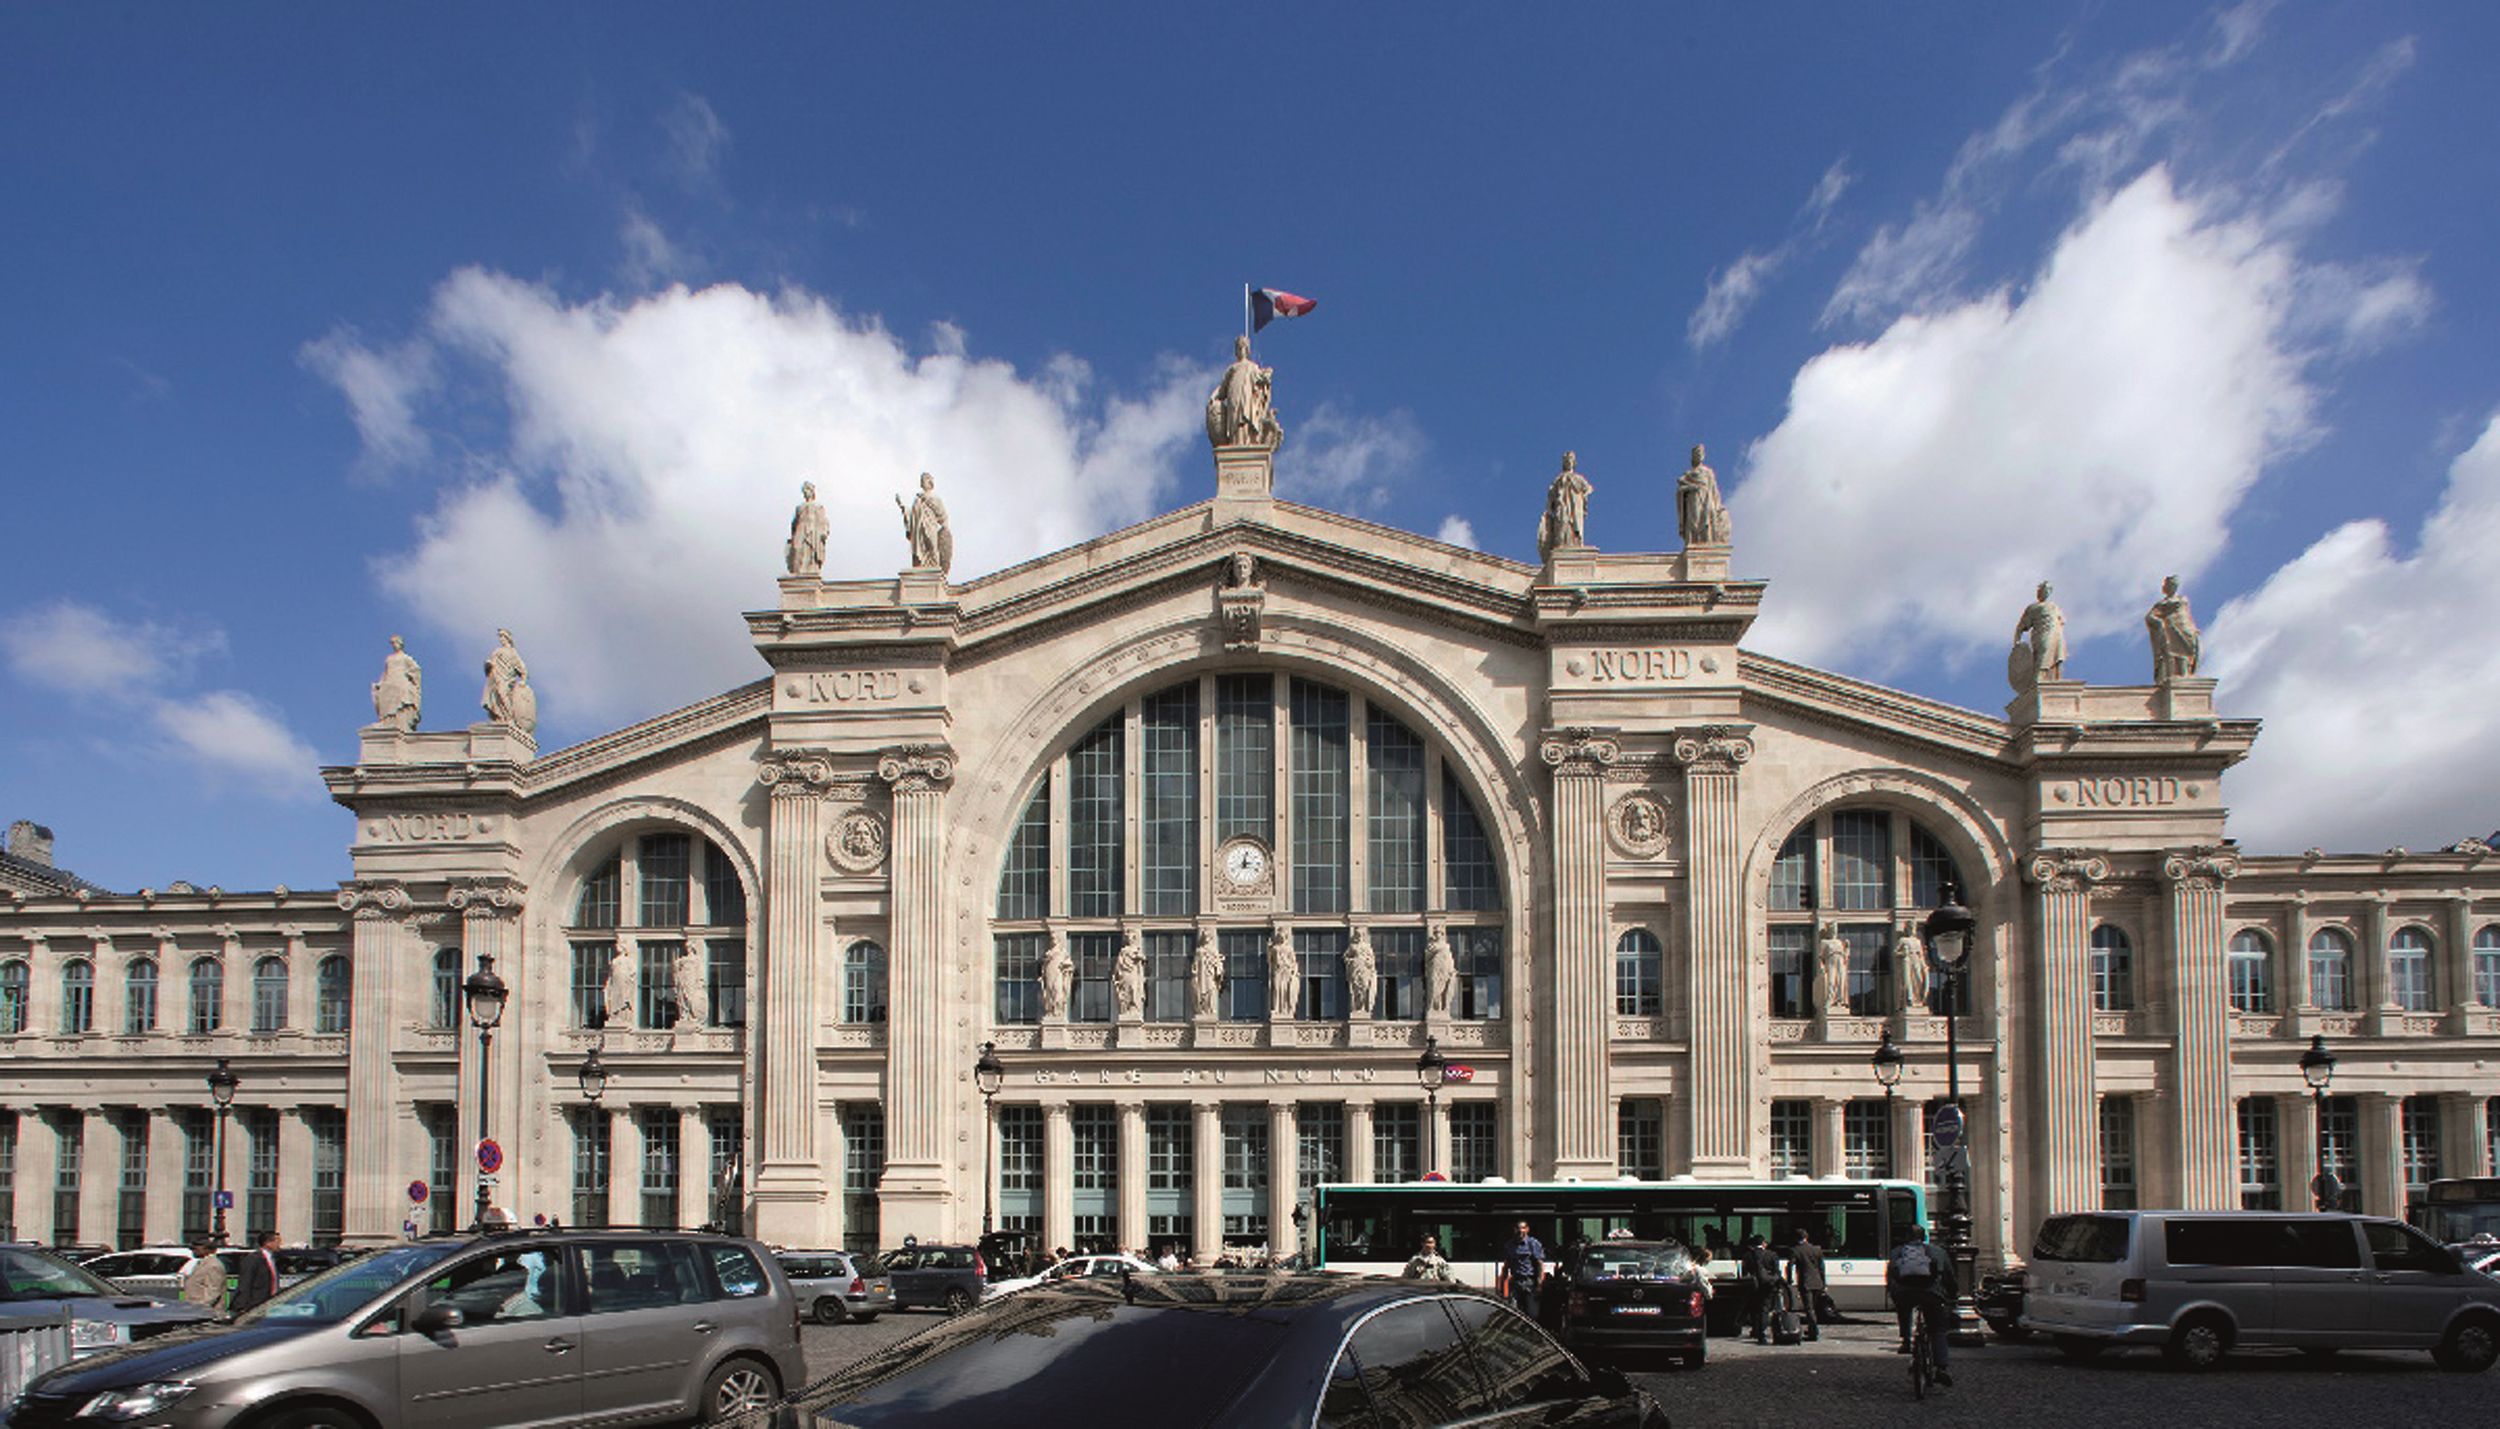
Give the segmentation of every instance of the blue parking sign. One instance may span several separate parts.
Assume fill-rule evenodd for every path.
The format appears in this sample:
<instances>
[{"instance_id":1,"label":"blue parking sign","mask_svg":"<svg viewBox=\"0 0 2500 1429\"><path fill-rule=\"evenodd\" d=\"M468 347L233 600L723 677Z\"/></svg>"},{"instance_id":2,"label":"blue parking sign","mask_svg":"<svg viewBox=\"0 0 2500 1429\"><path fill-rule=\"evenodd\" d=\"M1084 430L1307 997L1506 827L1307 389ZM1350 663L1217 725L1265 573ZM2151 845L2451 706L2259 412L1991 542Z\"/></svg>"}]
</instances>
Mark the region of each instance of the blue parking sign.
<instances>
[{"instance_id":1,"label":"blue parking sign","mask_svg":"<svg viewBox=\"0 0 2500 1429\"><path fill-rule=\"evenodd\" d=\"M221 1190L215 1192L213 1198L213 1208L217 1210L231 1210L234 1203L233 1193L229 1190Z\"/></svg>"}]
</instances>

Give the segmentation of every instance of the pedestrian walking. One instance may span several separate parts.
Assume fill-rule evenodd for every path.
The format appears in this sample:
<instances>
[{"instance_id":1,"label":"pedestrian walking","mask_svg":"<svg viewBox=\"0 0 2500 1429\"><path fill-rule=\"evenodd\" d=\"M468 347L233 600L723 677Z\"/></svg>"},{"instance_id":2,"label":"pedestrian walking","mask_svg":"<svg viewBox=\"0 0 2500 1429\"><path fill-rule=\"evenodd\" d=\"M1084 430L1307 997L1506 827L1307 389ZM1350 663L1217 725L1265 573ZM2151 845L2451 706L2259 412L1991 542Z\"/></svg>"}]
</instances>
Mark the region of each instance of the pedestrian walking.
<instances>
[{"instance_id":1,"label":"pedestrian walking","mask_svg":"<svg viewBox=\"0 0 2500 1429\"><path fill-rule=\"evenodd\" d=\"M1518 1310L1532 1320L1539 1319L1539 1290L1547 1256L1545 1248L1533 1234L1529 1222L1522 1220L1517 1223L1515 1239L1507 1251L1504 1266L1508 1298Z\"/></svg>"},{"instance_id":2,"label":"pedestrian walking","mask_svg":"<svg viewBox=\"0 0 2500 1429\"><path fill-rule=\"evenodd\" d=\"M1779 1259L1762 1234L1754 1233L1744 1240L1739 1261L1748 1296L1745 1308L1752 1338L1759 1344L1770 1343L1771 1317L1779 1301L1781 1278Z\"/></svg>"},{"instance_id":3,"label":"pedestrian walking","mask_svg":"<svg viewBox=\"0 0 2500 1429\"><path fill-rule=\"evenodd\" d=\"M1828 1291L1823 1252L1802 1226L1796 1232L1787 1257L1788 1282L1797 1294L1803 1336L1807 1341L1819 1340L1820 1306Z\"/></svg>"},{"instance_id":4,"label":"pedestrian walking","mask_svg":"<svg viewBox=\"0 0 2500 1429\"><path fill-rule=\"evenodd\" d=\"M264 1230L256 1237L254 1249L242 1258L231 1308L239 1314L271 1299L278 1289L278 1273L273 1255L281 1240L275 1230Z\"/></svg>"},{"instance_id":5,"label":"pedestrian walking","mask_svg":"<svg viewBox=\"0 0 2500 1429\"><path fill-rule=\"evenodd\" d=\"M190 1248L194 1259L182 1278L179 1295L183 1301L215 1309L221 1306L226 1296L228 1271L224 1261L215 1253L207 1237L195 1237Z\"/></svg>"}]
</instances>

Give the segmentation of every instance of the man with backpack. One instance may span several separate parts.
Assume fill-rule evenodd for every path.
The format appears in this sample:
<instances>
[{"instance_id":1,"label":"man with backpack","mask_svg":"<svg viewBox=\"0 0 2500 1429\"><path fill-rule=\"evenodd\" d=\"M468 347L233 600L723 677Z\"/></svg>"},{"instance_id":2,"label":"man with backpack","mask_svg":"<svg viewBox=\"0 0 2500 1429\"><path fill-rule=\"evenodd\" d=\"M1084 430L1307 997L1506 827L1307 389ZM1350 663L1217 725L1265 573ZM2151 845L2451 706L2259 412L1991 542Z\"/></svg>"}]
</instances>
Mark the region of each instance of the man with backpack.
<instances>
[{"instance_id":1,"label":"man with backpack","mask_svg":"<svg viewBox=\"0 0 2500 1429\"><path fill-rule=\"evenodd\" d=\"M1781 1296L1782 1278L1779 1258L1760 1233L1747 1236L1739 1262L1748 1294L1746 1309L1753 1340L1760 1344L1770 1343L1773 1316L1782 1306Z\"/></svg>"},{"instance_id":2,"label":"man with backpack","mask_svg":"<svg viewBox=\"0 0 2500 1429\"><path fill-rule=\"evenodd\" d=\"M1956 1292L1950 1260L1928 1240L1925 1226L1913 1224L1892 1250L1886 1269L1886 1282L1896 1313L1900 1334L1899 1353L1910 1352L1914 1311L1923 1304L1927 1311L1927 1326L1936 1382L1949 1387L1952 1382L1948 1369L1950 1306Z\"/></svg>"}]
</instances>

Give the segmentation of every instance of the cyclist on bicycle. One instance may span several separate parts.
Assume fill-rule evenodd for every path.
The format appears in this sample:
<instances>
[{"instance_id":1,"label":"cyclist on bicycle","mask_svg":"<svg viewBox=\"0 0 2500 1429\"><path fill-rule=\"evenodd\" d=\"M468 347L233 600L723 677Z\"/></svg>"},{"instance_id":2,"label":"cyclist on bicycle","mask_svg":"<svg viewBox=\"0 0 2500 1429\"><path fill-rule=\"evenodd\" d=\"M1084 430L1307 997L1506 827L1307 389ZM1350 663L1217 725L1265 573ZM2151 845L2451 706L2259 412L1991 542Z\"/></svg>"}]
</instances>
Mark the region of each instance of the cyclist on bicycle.
<instances>
[{"instance_id":1,"label":"cyclist on bicycle","mask_svg":"<svg viewBox=\"0 0 2500 1429\"><path fill-rule=\"evenodd\" d=\"M1948 1370L1949 1306L1956 1293L1950 1259L1929 1241L1924 1225L1912 1225L1892 1250L1886 1270L1886 1284L1896 1311L1900 1335L1899 1352L1910 1352L1914 1311L1923 1305L1927 1312L1926 1325L1936 1383L1949 1386L1953 1383Z\"/></svg>"}]
</instances>

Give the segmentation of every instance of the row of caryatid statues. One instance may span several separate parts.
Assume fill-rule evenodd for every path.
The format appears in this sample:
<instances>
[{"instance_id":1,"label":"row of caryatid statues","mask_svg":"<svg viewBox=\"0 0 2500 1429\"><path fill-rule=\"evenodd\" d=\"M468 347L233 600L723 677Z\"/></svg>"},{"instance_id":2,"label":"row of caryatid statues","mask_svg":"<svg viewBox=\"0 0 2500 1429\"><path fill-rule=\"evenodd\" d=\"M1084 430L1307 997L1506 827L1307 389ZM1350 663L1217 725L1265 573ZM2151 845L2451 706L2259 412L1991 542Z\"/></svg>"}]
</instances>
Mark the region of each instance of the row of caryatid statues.
<instances>
[{"instance_id":1,"label":"row of caryatid statues","mask_svg":"<svg viewBox=\"0 0 2500 1429\"><path fill-rule=\"evenodd\" d=\"M1732 523L1713 469L1705 461L1705 448L1697 443L1691 450L1689 467L1678 477L1676 497L1679 534L1686 546L1727 545L1732 540ZM1587 548L1586 531L1588 502L1594 486L1576 465L1576 453L1566 451L1562 458L1562 467L1549 486L1545 510L1539 525L1538 547L1541 558L1550 560L1556 552Z\"/></svg>"},{"instance_id":2,"label":"row of caryatid statues","mask_svg":"<svg viewBox=\"0 0 2500 1429\"><path fill-rule=\"evenodd\" d=\"M903 520L912 569L935 571L943 575L951 570L954 543L946 507L934 493L935 477L925 472L920 475L918 495L908 505L900 494L894 498ZM785 548L785 568L791 576L821 576L826 556L831 523L812 482L802 482L802 499L795 510Z\"/></svg>"},{"instance_id":3,"label":"row of caryatid statues","mask_svg":"<svg viewBox=\"0 0 2500 1429\"><path fill-rule=\"evenodd\" d=\"M1266 951L1271 1020L1294 1021L1300 1005L1301 971L1290 928L1279 923L1270 930ZM1133 928L1126 933L1114 959L1111 981L1117 1015L1126 1020L1144 1015L1147 973L1141 934ZM1192 955L1190 971L1191 998L1196 1017L1218 1017L1225 978L1224 958L1213 929L1202 929ZM1075 980L1075 966L1059 933L1048 933L1039 971L1044 1020L1065 1020ZM1349 1006L1368 1014L1380 989L1378 961L1366 928L1355 926L1342 956ZM1428 934L1423 971L1428 1008L1435 1015L1447 1015L1456 981L1456 959L1445 929L1434 925Z\"/></svg>"},{"instance_id":4,"label":"row of caryatid statues","mask_svg":"<svg viewBox=\"0 0 2500 1429\"><path fill-rule=\"evenodd\" d=\"M699 942L687 941L675 955L670 977L673 994L673 1026L700 1026L705 1022L706 970L708 951ZM610 952L601 1005L604 1026L634 1027L638 984L635 960L622 950Z\"/></svg>"},{"instance_id":5,"label":"row of caryatid statues","mask_svg":"<svg viewBox=\"0 0 2500 1429\"><path fill-rule=\"evenodd\" d=\"M2008 666L2009 681L2018 692L2028 691L2041 681L2062 679L2066 652L2065 617L2052 598L2053 586L2044 580L2037 588L2035 600L2019 616ZM2157 683L2196 676L2201 658L2201 636L2176 574L2164 578L2161 594L2145 615Z\"/></svg>"},{"instance_id":6,"label":"row of caryatid statues","mask_svg":"<svg viewBox=\"0 0 2500 1429\"><path fill-rule=\"evenodd\" d=\"M498 629L496 646L484 662L485 685L481 701L488 723L509 726L525 734L533 734L537 720L537 699L528 682L528 671L508 629ZM406 734L417 729L422 707L422 667L406 650L402 636L390 636L391 653L387 656L380 678L371 685L377 722Z\"/></svg>"},{"instance_id":7,"label":"row of caryatid statues","mask_svg":"<svg viewBox=\"0 0 2500 1429\"><path fill-rule=\"evenodd\" d=\"M1835 925L1825 925L1816 947L1815 996L1829 1016L1850 1016L1851 948ZM1901 926L1892 950L1892 963L1900 979L1901 1006L1908 1009L1927 1009L1938 973L1914 924Z\"/></svg>"}]
</instances>

